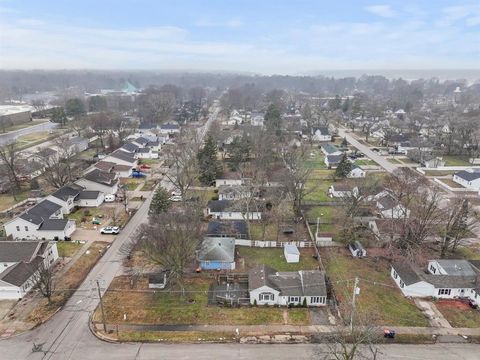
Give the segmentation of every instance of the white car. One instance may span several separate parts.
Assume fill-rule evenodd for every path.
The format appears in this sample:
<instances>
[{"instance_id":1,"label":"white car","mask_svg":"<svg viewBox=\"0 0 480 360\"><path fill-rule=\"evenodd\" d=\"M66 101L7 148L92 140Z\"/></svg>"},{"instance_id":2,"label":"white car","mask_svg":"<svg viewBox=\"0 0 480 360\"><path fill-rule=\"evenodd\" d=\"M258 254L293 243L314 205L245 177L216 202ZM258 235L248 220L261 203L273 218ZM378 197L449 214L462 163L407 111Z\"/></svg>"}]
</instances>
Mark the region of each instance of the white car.
<instances>
[{"instance_id":1,"label":"white car","mask_svg":"<svg viewBox=\"0 0 480 360\"><path fill-rule=\"evenodd\" d=\"M119 234L120 230L120 228L118 227L114 227L108 226L110 227L105 227L100 230L100 233L103 234Z\"/></svg>"}]
</instances>

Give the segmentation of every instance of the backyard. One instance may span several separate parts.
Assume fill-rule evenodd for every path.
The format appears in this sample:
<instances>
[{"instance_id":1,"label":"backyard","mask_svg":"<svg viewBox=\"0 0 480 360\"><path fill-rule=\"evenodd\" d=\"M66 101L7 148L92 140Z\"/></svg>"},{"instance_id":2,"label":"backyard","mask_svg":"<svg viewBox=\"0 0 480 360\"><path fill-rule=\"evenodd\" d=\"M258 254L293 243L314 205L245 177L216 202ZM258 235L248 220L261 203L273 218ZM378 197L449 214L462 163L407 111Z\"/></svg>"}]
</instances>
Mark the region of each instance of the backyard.
<instances>
[{"instance_id":1,"label":"backyard","mask_svg":"<svg viewBox=\"0 0 480 360\"><path fill-rule=\"evenodd\" d=\"M424 327L429 326L428 320L416 307L413 302L405 298L390 278L389 262L380 256L372 256L362 259L354 259L345 248L330 249L321 249L321 253L327 273L331 280L341 308L349 303L352 295L355 275L360 279L359 285L360 291L356 301L357 310L369 317L375 323L379 325L404 326L419 326Z\"/></svg>"},{"instance_id":2,"label":"backyard","mask_svg":"<svg viewBox=\"0 0 480 360\"><path fill-rule=\"evenodd\" d=\"M308 180L306 184L306 194L303 201L324 202L331 201L331 198L328 197L328 191L329 187L333 184L333 181L324 179L322 180L312 179L314 180Z\"/></svg>"},{"instance_id":3,"label":"backyard","mask_svg":"<svg viewBox=\"0 0 480 360\"><path fill-rule=\"evenodd\" d=\"M304 166L308 169L325 169L327 168L324 161L325 158L323 153L318 149L312 149L307 157L307 160L304 161Z\"/></svg>"},{"instance_id":4,"label":"backyard","mask_svg":"<svg viewBox=\"0 0 480 360\"><path fill-rule=\"evenodd\" d=\"M314 248L299 248L300 252L300 261L297 263L287 263L284 256L283 248L265 248L241 246L237 248L239 255L240 271L246 271L258 265L263 264L271 267L279 271L292 271L305 270L318 269L318 261L312 257L315 253Z\"/></svg>"},{"instance_id":5,"label":"backyard","mask_svg":"<svg viewBox=\"0 0 480 360\"><path fill-rule=\"evenodd\" d=\"M125 323L124 316L127 318L127 322L135 324L194 324L253 325L278 324L304 325L310 323L308 309L301 308L291 309L286 309L271 307L246 307L234 308L214 306L209 306L207 294L213 279L198 277L184 279L183 291L179 288L164 290L148 291L148 281L144 278L137 280L132 287L129 276L120 276L115 278L103 298L106 317L108 323ZM101 314L98 308L94 316L94 321L100 322Z\"/></svg>"},{"instance_id":6,"label":"backyard","mask_svg":"<svg viewBox=\"0 0 480 360\"><path fill-rule=\"evenodd\" d=\"M74 256L77 251L82 247L82 244L72 241L60 241L56 242L58 253L60 258L70 257Z\"/></svg>"}]
</instances>

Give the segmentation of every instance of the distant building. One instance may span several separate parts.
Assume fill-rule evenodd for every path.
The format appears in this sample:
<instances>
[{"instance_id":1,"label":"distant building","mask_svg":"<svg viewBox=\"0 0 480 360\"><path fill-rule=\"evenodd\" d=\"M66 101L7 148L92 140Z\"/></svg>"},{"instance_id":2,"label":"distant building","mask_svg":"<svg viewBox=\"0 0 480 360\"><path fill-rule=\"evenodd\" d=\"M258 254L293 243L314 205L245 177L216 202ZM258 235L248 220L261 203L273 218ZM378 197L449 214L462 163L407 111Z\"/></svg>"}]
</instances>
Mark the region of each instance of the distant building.
<instances>
[{"instance_id":1,"label":"distant building","mask_svg":"<svg viewBox=\"0 0 480 360\"><path fill-rule=\"evenodd\" d=\"M467 169L469 170L465 170L455 173L453 176L453 181L465 187L466 188L477 191L480 191L480 169Z\"/></svg>"}]
</instances>

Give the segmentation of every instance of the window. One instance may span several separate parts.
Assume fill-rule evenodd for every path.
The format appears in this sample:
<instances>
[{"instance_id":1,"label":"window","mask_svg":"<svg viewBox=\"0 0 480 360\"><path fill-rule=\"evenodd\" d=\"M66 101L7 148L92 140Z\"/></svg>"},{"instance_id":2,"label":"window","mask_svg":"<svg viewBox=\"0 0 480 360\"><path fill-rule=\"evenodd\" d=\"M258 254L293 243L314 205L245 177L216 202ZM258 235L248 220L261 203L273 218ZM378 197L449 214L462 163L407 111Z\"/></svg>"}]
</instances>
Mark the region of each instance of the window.
<instances>
[{"instance_id":1,"label":"window","mask_svg":"<svg viewBox=\"0 0 480 360\"><path fill-rule=\"evenodd\" d=\"M25 231L28 232L29 231L28 226L25 226Z\"/></svg>"},{"instance_id":2,"label":"window","mask_svg":"<svg viewBox=\"0 0 480 360\"><path fill-rule=\"evenodd\" d=\"M436 272L436 268L432 265L430 265L430 270L434 275Z\"/></svg>"},{"instance_id":3,"label":"window","mask_svg":"<svg viewBox=\"0 0 480 360\"><path fill-rule=\"evenodd\" d=\"M396 271L394 269L393 274L394 278L397 279L398 277L398 275Z\"/></svg>"},{"instance_id":4,"label":"window","mask_svg":"<svg viewBox=\"0 0 480 360\"><path fill-rule=\"evenodd\" d=\"M262 301L274 301L274 294L272 293L260 293L259 296L259 300Z\"/></svg>"},{"instance_id":5,"label":"window","mask_svg":"<svg viewBox=\"0 0 480 360\"><path fill-rule=\"evenodd\" d=\"M402 282L401 278L399 284L400 282L400 287L403 288L404 288L405 285L403 281Z\"/></svg>"},{"instance_id":6,"label":"window","mask_svg":"<svg viewBox=\"0 0 480 360\"><path fill-rule=\"evenodd\" d=\"M16 226L16 230L19 231L20 231L20 226Z\"/></svg>"},{"instance_id":7,"label":"window","mask_svg":"<svg viewBox=\"0 0 480 360\"><path fill-rule=\"evenodd\" d=\"M438 295L451 295L451 289L439 289L438 291Z\"/></svg>"},{"instance_id":8,"label":"window","mask_svg":"<svg viewBox=\"0 0 480 360\"><path fill-rule=\"evenodd\" d=\"M316 296L314 296L310 298L310 303L313 304L323 304L324 302L324 297Z\"/></svg>"},{"instance_id":9,"label":"window","mask_svg":"<svg viewBox=\"0 0 480 360\"><path fill-rule=\"evenodd\" d=\"M288 298L288 302L291 303L299 303L300 301L300 297L296 296L291 296Z\"/></svg>"}]
</instances>

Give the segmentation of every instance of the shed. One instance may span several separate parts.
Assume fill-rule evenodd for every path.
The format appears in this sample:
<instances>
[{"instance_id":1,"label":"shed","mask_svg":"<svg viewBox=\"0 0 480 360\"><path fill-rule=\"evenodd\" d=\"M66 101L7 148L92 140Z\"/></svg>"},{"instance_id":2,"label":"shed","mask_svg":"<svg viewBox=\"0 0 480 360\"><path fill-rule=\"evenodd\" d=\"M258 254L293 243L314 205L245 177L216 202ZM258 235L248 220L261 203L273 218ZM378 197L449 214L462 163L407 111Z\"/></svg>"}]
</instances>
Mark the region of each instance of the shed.
<instances>
[{"instance_id":1,"label":"shed","mask_svg":"<svg viewBox=\"0 0 480 360\"><path fill-rule=\"evenodd\" d=\"M147 275L148 277L149 285L149 289L164 289L167 283L167 273L166 271L162 271L158 273L151 273Z\"/></svg>"},{"instance_id":2,"label":"shed","mask_svg":"<svg viewBox=\"0 0 480 360\"><path fill-rule=\"evenodd\" d=\"M355 241L349 245L349 249L352 254L353 257L359 257L357 258L365 257L367 254L367 252L359 241Z\"/></svg>"},{"instance_id":3,"label":"shed","mask_svg":"<svg viewBox=\"0 0 480 360\"><path fill-rule=\"evenodd\" d=\"M284 247L284 255L287 262L288 263L299 263L300 253L296 245L292 244L286 244Z\"/></svg>"}]
</instances>

